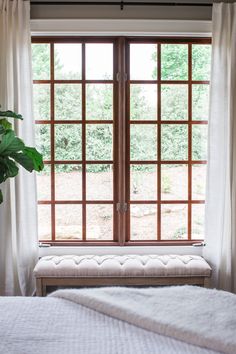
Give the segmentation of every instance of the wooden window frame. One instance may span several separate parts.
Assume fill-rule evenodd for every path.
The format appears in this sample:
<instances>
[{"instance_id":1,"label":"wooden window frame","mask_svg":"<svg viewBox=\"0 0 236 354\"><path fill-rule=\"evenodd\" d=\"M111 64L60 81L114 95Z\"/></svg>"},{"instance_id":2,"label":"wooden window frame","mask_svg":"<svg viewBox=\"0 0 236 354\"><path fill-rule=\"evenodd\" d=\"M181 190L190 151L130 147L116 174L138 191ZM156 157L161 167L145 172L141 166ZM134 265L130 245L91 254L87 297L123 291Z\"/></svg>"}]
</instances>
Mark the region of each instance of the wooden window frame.
<instances>
[{"instance_id":1,"label":"wooden window frame","mask_svg":"<svg viewBox=\"0 0 236 354\"><path fill-rule=\"evenodd\" d=\"M51 201L39 201L38 204L45 205L51 205L51 220L52 240L40 240L40 242L54 245L73 246L124 246L191 245L202 240L191 239L191 205L196 204L204 204L205 200L192 200L192 165L207 164L205 160L192 160L192 125L207 125L208 121L192 120L192 84L204 84L209 85L209 81L192 81L192 44L211 44L211 38L143 37L76 37L32 37L32 43L50 43L50 80L33 80L34 84L50 84L51 89L50 104L50 120L36 120L35 124L46 124L50 126L51 134L51 160L44 163L51 165ZM85 80L85 43L114 43L113 53L114 57L113 74L113 80ZM157 85L158 101L156 121L129 120L130 109L129 102L129 88L131 83L152 83ZM82 80L54 80L54 43L82 43ZM106 121L86 120L85 87L86 83L113 83L113 121ZM54 120L54 85L61 83L80 83L82 87L82 121L68 120ZM85 124L101 124L113 124L113 161L86 161L85 150ZM130 80L129 71L129 43L150 43L157 44L157 80ZM114 197L113 201L86 201L86 163L113 164L114 169L113 178L113 189ZM129 133L131 124L155 124L157 128L157 161L130 161ZM131 201L129 196L130 164L155 164L157 168L157 200L151 201ZM55 124L82 124L82 160L74 161L54 160ZM113 204L113 241L98 240L100 241L86 240L86 204ZM82 201L55 200L55 168L56 164L82 164ZM59 204L82 204L83 215L82 240L56 240L55 225L55 207ZM188 160L172 161L161 160L161 127L165 124L183 124L188 126ZM186 84L188 88L188 120L161 120L161 96L160 90L161 84ZM188 80L161 80L161 44L188 44ZM130 208L131 204L155 204L157 208L157 240L130 240ZM183 164L188 166L188 200L161 200L161 168L162 164ZM184 204L188 206L188 240L161 240L161 206L165 204Z\"/></svg>"}]
</instances>

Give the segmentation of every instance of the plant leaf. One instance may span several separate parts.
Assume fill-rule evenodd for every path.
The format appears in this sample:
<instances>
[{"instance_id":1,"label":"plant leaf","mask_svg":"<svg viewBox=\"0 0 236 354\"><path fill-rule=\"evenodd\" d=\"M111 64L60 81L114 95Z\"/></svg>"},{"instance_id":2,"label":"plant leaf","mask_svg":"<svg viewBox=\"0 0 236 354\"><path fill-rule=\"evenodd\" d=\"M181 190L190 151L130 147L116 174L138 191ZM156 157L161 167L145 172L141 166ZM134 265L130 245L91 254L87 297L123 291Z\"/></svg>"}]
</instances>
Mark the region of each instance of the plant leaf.
<instances>
[{"instance_id":1,"label":"plant leaf","mask_svg":"<svg viewBox=\"0 0 236 354\"><path fill-rule=\"evenodd\" d=\"M0 154L4 155L8 155L12 153L13 152L17 152L23 150L25 146L22 140L16 137L14 131L10 130L7 130L3 136L0 145Z\"/></svg>"},{"instance_id":2,"label":"plant leaf","mask_svg":"<svg viewBox=\"0 0 236 354\"><path fill-rule=\"evenodd\" d=\"M7 178L14 177L18 174L19 169L14 161L7 157L3 157L5 158L0 158L0 183L4 182Z\"/></svg>"},{"instance_id":3,"label":"plant leaf","mask_svg":"<svg viewBox=\"0 0 236 354\"><path fill-rule=\"evenodd\" d=\"M23 150L22 152L32 160L34 168L34 170L39 172L40 171L42 170L44 166L43 161L43 157L35 148L29 147L26 146Z\"/></svg>"},{"instance_id":4,"label":"plant leaf","mask_svg":"<svg viewBox=\"0 0 236 354\"><path fill-rule=\"evenodd\" d=\"M23 120L23 118L21 114L18 114L12 111L8 110L6 111L0 111L0 116L2 117L6 117L18 119Z\"/></svg>"},{"instance_id":5,"label":"plant leaf","mask_svg":"<svg viewBox=\"0 0 236 354\"><path fill-rule=\"evenodd\" d=\"M23 152L19 152L17 153L13 153L10 155L13 159L27 170L27 171L32 172L34 169L34 164L32 158L28 156Z\"/></svg>"},{"instance_id":6,"label":"plant leaf","mask_svg":"<svg viewBox=\"0 0 236 354\"><path fill-rule=\"evenodd\" d=\"M6 166L3 158L0 158L0 184L5 181L5 175L7 167Z\"/></svg>"},{"instance_id":7,"label":"plant leaf","mask_svg":"<svg viewBox=\"0 0 236 354\"><path fill-rule=\"evenodd\" d=\"M0 125L0 135L4 134L5 132L5 131L4 127Z\"/></svg>"},{"instance_id":8,"label":"plant leaf","mask_svg":"<svg viewBox=\"0 0 236 354\"><path fill-rule=\"evenodd\" d=\"M8 120L4 118L5 119L0 119L0 126L2 126L5 130L10 129L12 129L12 125L9 121L8 123Z\"/></svg>"}]
</instances>

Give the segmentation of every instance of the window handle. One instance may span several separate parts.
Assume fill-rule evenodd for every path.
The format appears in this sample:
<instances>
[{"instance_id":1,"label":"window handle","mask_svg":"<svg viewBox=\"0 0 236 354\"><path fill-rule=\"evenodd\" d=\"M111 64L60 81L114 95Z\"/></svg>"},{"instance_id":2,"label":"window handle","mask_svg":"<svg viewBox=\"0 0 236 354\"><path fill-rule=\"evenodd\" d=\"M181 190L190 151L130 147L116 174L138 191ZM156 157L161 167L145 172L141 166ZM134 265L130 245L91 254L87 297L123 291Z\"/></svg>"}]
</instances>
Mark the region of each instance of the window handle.
<instances>
[{"instance_id":1,"label":"window handle","mask_svg":"<svg viewBox=\"0 0 236 354\"><path fill-rule=\"evenodd\" d=\"M194 247L205 247L206 245L206 243L204 242L198 242L200 243L195 243L191 245Z\"/></svg>"}]
</instances>

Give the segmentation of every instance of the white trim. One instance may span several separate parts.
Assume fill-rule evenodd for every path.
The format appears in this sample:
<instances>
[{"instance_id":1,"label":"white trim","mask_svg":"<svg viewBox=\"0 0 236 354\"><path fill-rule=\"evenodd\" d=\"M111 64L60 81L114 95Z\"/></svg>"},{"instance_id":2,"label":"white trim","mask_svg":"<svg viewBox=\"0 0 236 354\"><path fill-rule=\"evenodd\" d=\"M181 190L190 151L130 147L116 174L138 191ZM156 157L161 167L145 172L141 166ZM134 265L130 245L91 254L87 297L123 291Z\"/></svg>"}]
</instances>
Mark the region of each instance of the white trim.
<instances>
[{"instance_id":1,"label":"white trim","mask_svg":"<svg viewBox=\"0 0 236 354\"><path fill-rule=\"evenodd\" d=\"M39 255L40 257L48 255L58 255L73 254L77 255L92 254L102 255L107 254L164 254L176 254L185 255L189 254L194 255L202 255L203 247L183 246L147 246L143 247L135 246L122 247L102 246L95 247L89 246L83 246L85 247L77 246L72 247L68 246L65 247L61 246L53 246L49 247L39 247Z\"/></svg>"},{"instance_id":2,"label":"white trim","mask_svg":"<svg viewBox=\"0 0 236 354\"><path fill-rule=\"evenodd\" d=\"M58 36L63 35L125 35L133 36L131 35L142 36L181 36L206 37L211 36L212 21L172 20L148 20L144 19L138 20L130 19L132 20L124 19L33 19L31 22L31 27L32 35L40 36L45 35L54 35Z\"/></svg>"}]
</instances>

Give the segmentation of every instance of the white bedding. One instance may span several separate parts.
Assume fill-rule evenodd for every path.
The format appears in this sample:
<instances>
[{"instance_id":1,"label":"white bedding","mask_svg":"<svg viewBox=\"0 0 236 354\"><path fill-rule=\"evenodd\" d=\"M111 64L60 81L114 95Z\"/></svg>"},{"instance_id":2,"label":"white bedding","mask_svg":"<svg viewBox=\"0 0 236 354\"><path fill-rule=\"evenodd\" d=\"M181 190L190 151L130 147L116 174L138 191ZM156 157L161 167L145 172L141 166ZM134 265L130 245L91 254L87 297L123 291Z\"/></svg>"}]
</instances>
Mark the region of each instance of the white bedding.
<instances>
[{"instance_id":1,"label":"white bedding","mask_svg":"<svg viewBox=\"0 0 236 354\"><path fill-rule=\"evenodd\" d=\"M194 286L171 286L173 287L151 288L133 288L117 287L90 289L70 290L60 290L50 296L66 299L113 317L153 332L187 342L187 343L214 350L219 350L227 354L236 354L236 296L228 292L208 289Z\"/></svg>"},{"instance_id":2,"label":"white bedding","mask_svg":"<svg viewBox=\"0 0 236 354\"><path fill-rule=\"evenodd\" d=\"M30 298L10 297L0 298L0 353L9 354L48 354L75 354L79 353L84 354L166 354L212 354L218 352L187 344L178 340L151 332L125 322L103 314L83 306L75 302L66 300L61 298L56 298L54 292L54 297L40 298Z\"/></svg>"}]
</instances>

